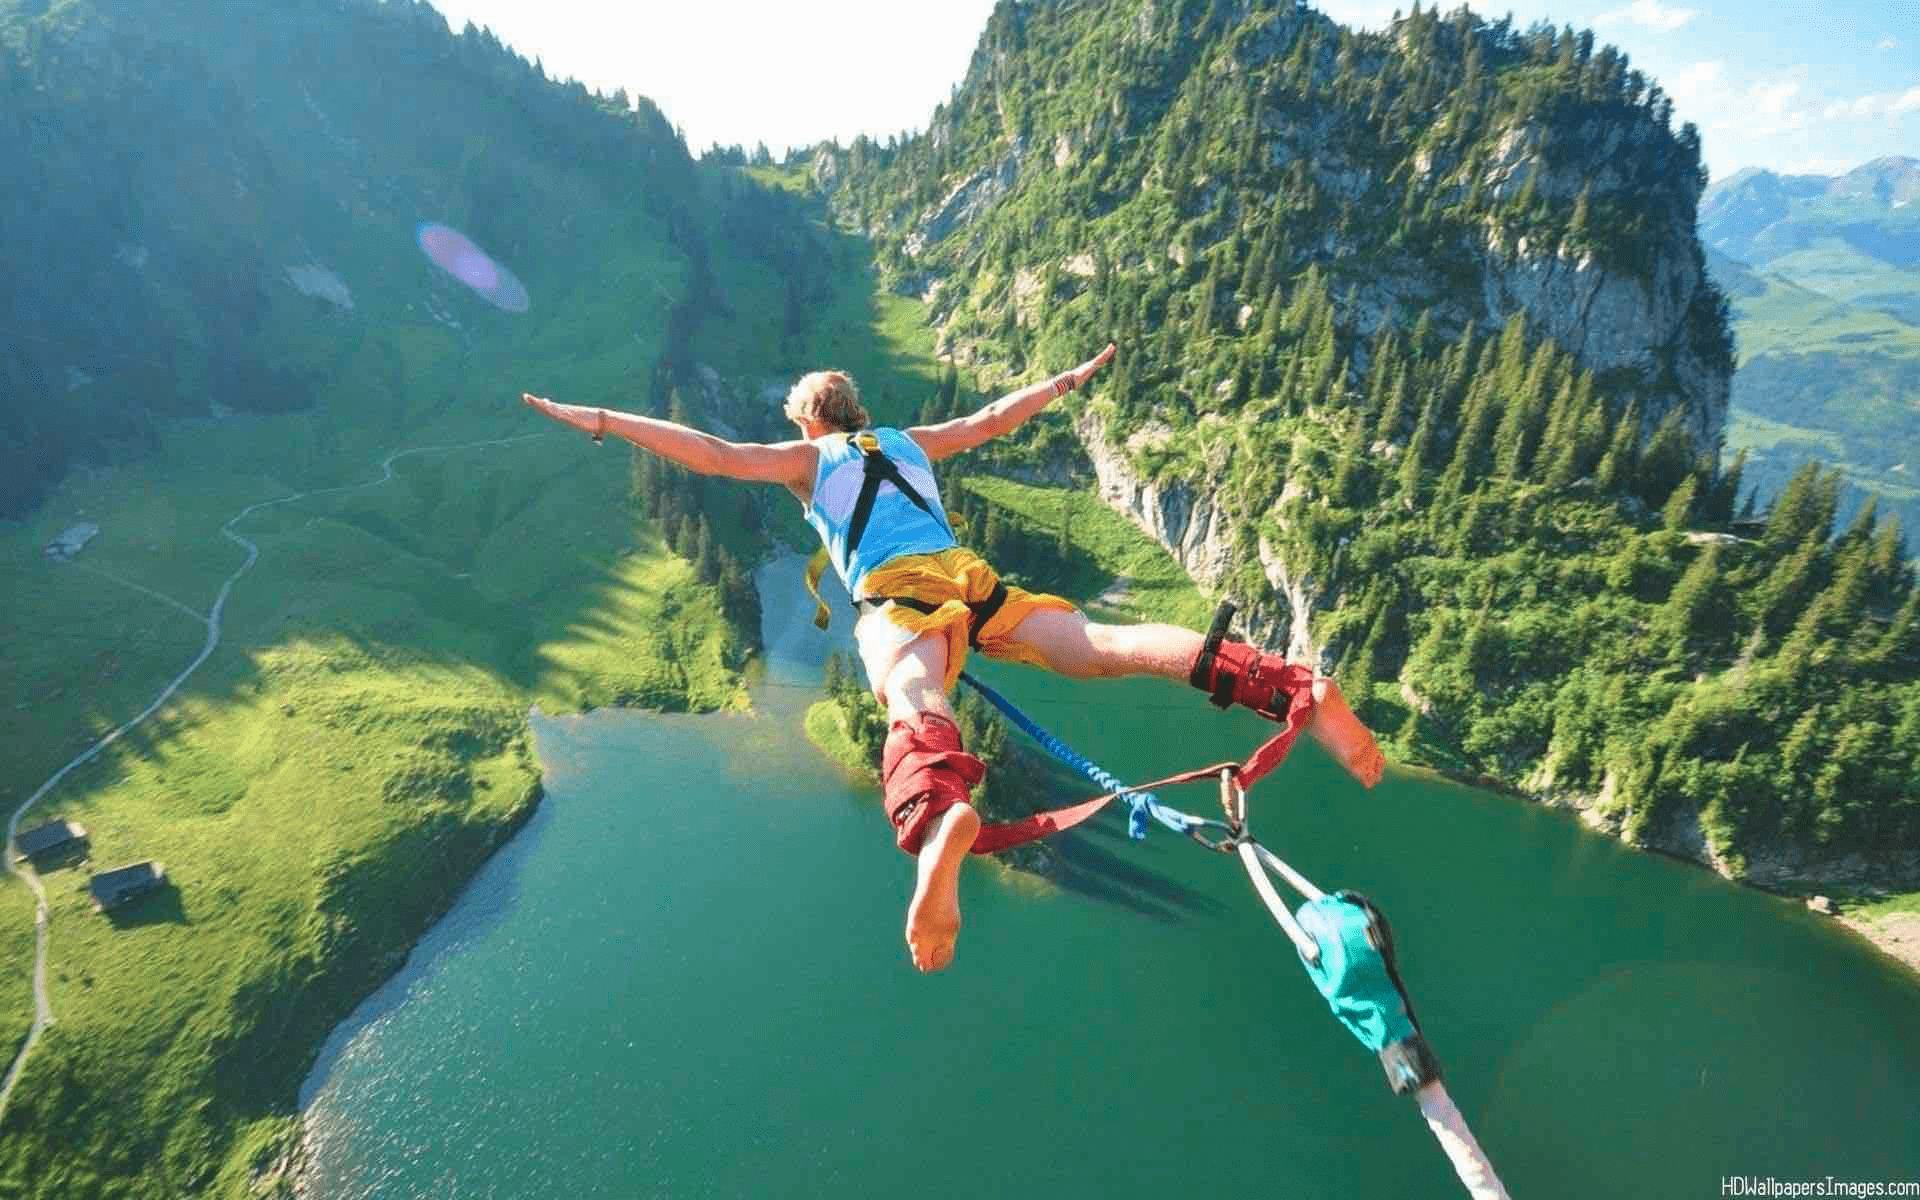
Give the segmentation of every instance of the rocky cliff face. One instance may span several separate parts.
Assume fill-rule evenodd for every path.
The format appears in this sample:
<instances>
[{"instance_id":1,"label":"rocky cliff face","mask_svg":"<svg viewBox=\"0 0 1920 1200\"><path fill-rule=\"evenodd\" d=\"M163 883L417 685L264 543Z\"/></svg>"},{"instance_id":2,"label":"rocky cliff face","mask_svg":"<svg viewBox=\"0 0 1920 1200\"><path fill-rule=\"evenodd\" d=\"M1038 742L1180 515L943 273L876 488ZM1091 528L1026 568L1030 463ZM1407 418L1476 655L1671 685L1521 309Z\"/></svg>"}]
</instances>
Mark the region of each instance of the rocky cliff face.
<instances>
[{"instance_id":1,"label":"rocky cliff face","mask_svg":"<svg viewBox=\"0 0 1920 1200\"><path fill-rule=\"evenodd\" d=\"M1558 248L1507 235L1490 221L1483 229L1480 305L1495 321L1518 310L1595 372L1630 371L1652 380L1670 372L1676 385L1670 404L1646 412L1647 426L1657 425L1673 402L1683 407L1689 431L1701 447L1715 444L1726 418L1731 375L1693 333L1713 316L1718 303L1694 229L1700 190L1698 178L1649 170L1660 159L1658 142L1667 135L1655 126L1592 117L1570 131L1518 123L1501 136L1477 183L1502 202L1531 192L1556 204L1583 206L1590 213L1637 212L1644 224L1629 252L1604 253L1586 238Z\"/></svg>"},{"instance_id":2,"label":"rocky cliff face","mask_svg":"<svg viewBox=\"0 0 1920 1200\"><path fill-rule=\"evenodd\" d=\"M1235 603L1239 610L1234 631L1259 644L1284 651L1290 659L1321 663L1323 649L1314 644L1309 627L1319 596L1312 580L1289 569L1282 556L1265 543L1259 545L1261 566L1279 601L1239 594L1228 584L1236 552L1236 524L1216 502L1213 482L1205 478L1152 482L1135 469L1127 456L1166 432L1150 428L1134 432L1123 445L1114 443L1110 419L1094 407L1082 413L1075 426L1093 465L1098 491L1104 501L1165 547L1204 590Z\"/></svg>"}]
</instances>

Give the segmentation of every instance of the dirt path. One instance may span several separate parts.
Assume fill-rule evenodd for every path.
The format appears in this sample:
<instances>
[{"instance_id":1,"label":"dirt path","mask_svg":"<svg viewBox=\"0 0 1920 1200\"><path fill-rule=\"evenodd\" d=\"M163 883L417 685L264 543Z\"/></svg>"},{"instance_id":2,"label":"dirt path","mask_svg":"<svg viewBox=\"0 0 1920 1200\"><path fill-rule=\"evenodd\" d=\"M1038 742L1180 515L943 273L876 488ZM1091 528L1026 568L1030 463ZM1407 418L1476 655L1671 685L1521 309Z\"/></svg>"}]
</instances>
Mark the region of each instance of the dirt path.
<instances>
[{"instance_id":1,"label":"dirt path","mask_svg":"<svg viewBox=\"0 0 1920 1200\"><path fill-rule=\"evenodd\" d=\"M7 823L5 848L0 857L6 870L22 879L35 896L35 961L33 971L34 1018L29 1033L0 1083L0 1116L4 1114L15 1084L45 1029L54 1022L46 980L51 921L43 884L30 865L17 859L16 837L21 819L65 778L156 713L204 663L220 643L224 607L236 582L258 561L259 547L233 527L258 510L306 499L355 491L382 485L394 479L393 463L403 458L423 454L498 445L565 435L543 432L513 437L395 451L380 462L381 477L366 482L310 491L255 503L240 510L220 527L221 534L245 550L245 560L222 582L211 608L203 615L179 600L92 566L88 570L170 605L205 625L208 637L197 655L138 715L109 732L54 773L13 812Z\"/></svg>"}]
</instances>

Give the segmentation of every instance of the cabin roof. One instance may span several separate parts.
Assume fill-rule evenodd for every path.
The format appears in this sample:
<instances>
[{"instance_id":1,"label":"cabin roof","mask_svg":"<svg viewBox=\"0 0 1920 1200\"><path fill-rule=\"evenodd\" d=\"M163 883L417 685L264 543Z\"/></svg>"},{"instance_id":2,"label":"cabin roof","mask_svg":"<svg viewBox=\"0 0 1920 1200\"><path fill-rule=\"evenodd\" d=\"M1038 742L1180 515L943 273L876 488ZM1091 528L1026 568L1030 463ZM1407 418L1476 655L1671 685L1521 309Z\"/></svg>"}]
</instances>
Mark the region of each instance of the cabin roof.
<instances>
[{"instance_id":1,"label":"cabin roof","mask_svg":"<svg viewBox=\"0 0 1920 1200\"><path fill-rule=\"evenodd\" d=\"M87 831L77 823L66 820L56 820L16 836L16 843L21 854L31 856L85 837Z\"/></svg>"},{"instance_id":2,"label":"cabin roof","mask_svg":"<svg viewBox=\"0 0 1920 1200\"><path fill-rule=\"evenodd\" d=\"M106 905L117 901L129 894L157 885L166 877L161 863L150 860L95 874L89 879L89 889L99 903Z\"/></svg>"}]
</instances>

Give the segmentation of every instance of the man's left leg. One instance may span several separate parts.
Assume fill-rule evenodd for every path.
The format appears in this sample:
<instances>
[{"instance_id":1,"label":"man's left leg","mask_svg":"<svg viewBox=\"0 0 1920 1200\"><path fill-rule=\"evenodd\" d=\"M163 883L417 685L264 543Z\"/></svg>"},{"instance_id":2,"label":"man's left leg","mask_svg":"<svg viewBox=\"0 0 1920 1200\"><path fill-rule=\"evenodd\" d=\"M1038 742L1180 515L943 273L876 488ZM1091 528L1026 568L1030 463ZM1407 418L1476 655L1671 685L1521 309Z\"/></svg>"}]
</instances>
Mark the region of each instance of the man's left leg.
<instances>
[{"instance_id":1,"label":"man's left leg","mask_svg":"<svg viewBox=\"0 0 1920 1200\"><path fill-rule=\"evenodd\" d=\"M886 708L890 727L882 771L888 812L902 849L916 855L916 887L907 912L906 938L915 966L924 973L942 969L951 962L961 922L957 891L959 871L972 846L982 822L968 801L968 787L979 778L979 761L964 752L945 692L946 644L942 635L923 635L902 646L883 615L865 617L855 633L874 690Z\"/></svg>"},{"instance_id":2,"label":"man's left leg","mask_svg":"<svg viewBox=\"0 0 1920 1200\"><path fill-rule=\"evenodd\" d=\"M1089 622L1083 613L1046 609L1030 612L1010 635L1051 670L1079 679L1146 674L1192 683L1205 640L1202 634L1169 624L1112 625ZM1304 729L1365 787L1372 788L1382 776L1384 759L1371 732L1360 722L1331 678L1313 677L1310 686L1315 708ZM1281 692L1284 660L1242 643L1225 643L1220 649L1218 667L1208 665L1207 691L1214 688L1213 672L1226 672L1232 700L1260 710L1284 712L1288 697Z\"/></svg>"}]
</instances>

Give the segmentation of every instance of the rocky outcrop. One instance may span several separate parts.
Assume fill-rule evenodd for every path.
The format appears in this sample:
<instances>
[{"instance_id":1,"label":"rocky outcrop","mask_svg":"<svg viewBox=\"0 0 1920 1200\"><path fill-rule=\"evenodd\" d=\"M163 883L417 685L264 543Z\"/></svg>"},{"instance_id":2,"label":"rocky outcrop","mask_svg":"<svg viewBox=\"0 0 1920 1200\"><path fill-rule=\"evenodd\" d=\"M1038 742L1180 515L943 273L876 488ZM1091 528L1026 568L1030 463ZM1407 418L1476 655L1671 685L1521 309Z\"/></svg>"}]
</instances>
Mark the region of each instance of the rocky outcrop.
<instances>
[{"instance_id":1,"label":"rocky outcrop","mask_svg":"<svg viewBox=\"0 0 1920 1200\"><path fill-rule=\"evenodd\" d=\"M1723 853L1706 833L1697 810L1677 805L1633 839L1627 836L1620 811L1613 806L1617 777L1609 771L1598 795L1560 787L1544 764L1516 788L1499 780L1476 779L1472 782L1500 786L1548 806L1572 810L1587 827L1662 854L1700 864L1727 879L1770 890L1836 885L1852 890L1879 888L1909 890L1920 885L1920 851L1894 850L1879 855L1822 853L1815 847L1783 843L1741 847L1737 860ZM1551 747L1544 763L1553 759Z\"/></svg>"},{"instance_id":2,"label":"rocky outcrop","mask_svg":"<svg viewBox=\"0 0 1920 1200\"><path fill-rule=\"evenodd\" d=\"M1478 299L1484 319L1498 323L1521 311L1532 328L1549 335L1593 372L1632 372L1644 381L1643 420L1652 429L1675 404L1684 406L1686 425L1699 445L1714 445L1724 424L1729 401L1730 371L1693 332L1717 322L1717 297L1693 232L1699 183L1687 174L1653 169L1666 160L1662 144L1668 135L1656 125L1595 117L1570 130L1518 124L1501 134L1486 162L1477 167L1422 152L1414 161L1416 171L1458 196L1477 191L1495 204L1508 204L1529 193L1563 210L1583 205L1597 227L1609 212L1635 212L1643 223L1630 248L1601 252L1605 231L1570 237L1565 245L1548 246L1514 234L1490 217L1481 227L1472 252L1478 263Z\"/></svg>"},{"instance_id":3,"label":"rocky outcrop","mask_svg":"<svg viewBox=\"0 0 1920 1200\"><path fill-rule=\"evenodd\" d=\"M917 257L930 245L944 240L956 230L970 225L1012 189L1019 176L1024 146L1017 139L997 164L975 171L950 189L942 199L923 215L905 241L906 253Z\"/></svg>"},{"instance_id":4,"label":"rocky outcrop","mask_svg":"<svg viewBox=\"0 0 1920 1200\"><path fill-rule=\"evenodd\" d=\"M1284 649L1289 658L1319 663L1322 656L1308 629L1314 609L1322 601L1312 581L1290 568L1276 548L1262 540L1258 550L1263 572L1280 602L1238 594L1229 581L1235 564L1237 524L1216 501L1215 481L1205 478L1152 481L1136 469L1128 456L1166 437L1166 428L1149 426L1131 435L1125 444L1114 444L1107 418L1096 406L1083 411L1074 426L1092 463L1100 497L1165 548L1205 592L1233 601L1240 611L1235 630L1259 644Z\"/></svg>"}]
</instances>

